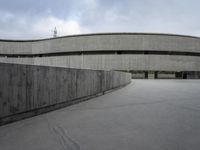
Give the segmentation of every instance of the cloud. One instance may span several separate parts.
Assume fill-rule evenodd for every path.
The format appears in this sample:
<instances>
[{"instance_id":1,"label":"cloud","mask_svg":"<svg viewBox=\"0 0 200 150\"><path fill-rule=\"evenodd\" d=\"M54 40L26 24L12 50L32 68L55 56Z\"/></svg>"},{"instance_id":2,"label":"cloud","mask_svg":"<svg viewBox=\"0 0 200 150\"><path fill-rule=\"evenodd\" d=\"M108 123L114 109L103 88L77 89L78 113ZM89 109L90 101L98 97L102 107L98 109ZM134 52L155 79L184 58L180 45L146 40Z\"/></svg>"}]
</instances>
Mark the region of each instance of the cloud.
<instances>
[{"instance_id":1,"label":"cloud","mask_svg":"<svg viewBox=\"0 0 200 150\"><path fill-rule=\"evenodd\" d=\"M49 17L45 18L41 18L35 22L32 26L32 30L36 33L40 34L47 35L56 27L58 32L58 36L68 35L73 34L79 34L89 32L89 30L85 28L82 28L77 21L73 20L63 20L53 17Z\"/></svg>"},{"instance_id":2,"label":"cloud","mask_svg":"<svg viewBox=\"0 0 200 150\"><path fill-rule=\"evenodd\" d=\"M31 38L44 38L52 36L52 31L56 25L58 31L58 35L64 35L97 32L157 32L181 34L188 34L200 36L200 27L199 22L200 18L199 9L200 1L192 0L188 1L188 0L136 0L84 0L44 0L36 2L33 0L21 0L17 1L5 0L0 0L1 3L0 8L0 38L24 38L22 39Z\"/></svg>"},{"instance_id":3,"label":"cloud","mask_svg":"<svg viewBox=\"0 0 200 150\"><path fill-rule=\"evenodd\" d=\"M11 13L7 12L0 12L0 20L1 26L0 31L0 35L2 39L7 39L11 37L13 38L11 39L28 39L47 38L52 37L54 28L56 27L58 32L58 36L63 36L65 35L78 34L91 32L86 27L82 27L79 23L78 21L71 19L61 19L54 16L48 15L50 16L36 16L30 17L29 15L25 15L17 16ZM48 13L51 14L51 12Z\"/></svg>"},{"instance_id":4,"label":"cloud","mask_svg":"<svg viewBox=\"0 0 200 150\"><path fill-rule=\"evenodd\" d=\"M5 23L13 19L14 17L14 15L8 12L4 12L0 11L0 17L1 15L0 19L0 23L1 22Z\"/></svg>"}]
</instances>

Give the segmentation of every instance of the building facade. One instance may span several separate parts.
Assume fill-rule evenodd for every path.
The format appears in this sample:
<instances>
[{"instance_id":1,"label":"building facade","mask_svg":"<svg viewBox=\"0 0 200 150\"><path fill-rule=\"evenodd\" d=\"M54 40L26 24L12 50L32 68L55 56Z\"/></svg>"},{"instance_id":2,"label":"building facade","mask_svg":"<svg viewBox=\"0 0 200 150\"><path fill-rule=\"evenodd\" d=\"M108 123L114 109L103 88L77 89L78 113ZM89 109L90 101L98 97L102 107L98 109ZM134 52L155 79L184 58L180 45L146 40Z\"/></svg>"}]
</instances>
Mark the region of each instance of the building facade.
<instances>
[{"instance_id":1,"label":"building facade","mask_svg":"<svg viewBox=\"0 0 200 150\"><path fill-rule=\"evenodd\" d=\"M16 40L0 40L0 62L10 63L31 64L35 65L56 66L71 68L91 69L98 70L117 70L131 72L133 78L200 78L200 38L191 36L168 34L142 33L101 33L97 34L91 34L75 35L55 38L47 39L22 41Z\"/></svg>"}]
</instances>

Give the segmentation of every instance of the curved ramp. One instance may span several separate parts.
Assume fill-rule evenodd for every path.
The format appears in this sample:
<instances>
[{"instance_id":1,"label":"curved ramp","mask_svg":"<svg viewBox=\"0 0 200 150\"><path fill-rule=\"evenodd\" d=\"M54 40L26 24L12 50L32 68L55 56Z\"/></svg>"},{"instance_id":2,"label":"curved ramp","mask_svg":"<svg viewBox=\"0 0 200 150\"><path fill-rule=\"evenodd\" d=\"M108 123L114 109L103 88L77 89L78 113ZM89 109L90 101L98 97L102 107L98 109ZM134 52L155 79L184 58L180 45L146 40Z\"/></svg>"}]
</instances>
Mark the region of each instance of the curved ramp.
<instances>
[{"instance_id":1,"label":"curved ramp","mask_svg":"<svg viewBox=\"0 0 200 150\"><path fill-rule=\"evenodd\" d=\"M29 150L41 149L46 150L64 149L77 150L87 150L91 149L98 150L128 150L132 149L141 150L157 150L164 149L176 150L179 149L184 150L188 149L193 150L198 150L200 146L200 106L200 80L136 80L124 88L93 99L92 101L88 101L29 119L23 121L0 127L0 145L2 150L15 150L18 148Z\"/></svg>"}]
</instances>

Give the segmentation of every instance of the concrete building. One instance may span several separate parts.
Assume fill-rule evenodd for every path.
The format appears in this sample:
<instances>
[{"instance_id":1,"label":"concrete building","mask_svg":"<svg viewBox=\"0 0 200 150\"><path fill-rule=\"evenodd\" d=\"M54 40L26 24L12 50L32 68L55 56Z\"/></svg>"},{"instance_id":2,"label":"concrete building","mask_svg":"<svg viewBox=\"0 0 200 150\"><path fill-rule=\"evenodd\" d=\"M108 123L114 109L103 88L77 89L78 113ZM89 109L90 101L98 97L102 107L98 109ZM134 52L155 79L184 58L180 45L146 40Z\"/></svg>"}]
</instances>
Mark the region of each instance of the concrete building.
<instances>
[{"instance_id":1,"label":"concrete building","mask_svg":"<svg viewBox=\"0 0 200 150\"><path fill-rule=\"evenodd\" d=\"M75 35L55 38L47 39L23 41L15 40L0 40L0 62L13 63L55 66L71 68L103 70L118 70L131 72L133 78L200 78L200 38L191 36L168 34L142 33L100 33L98 34L91 34Z\"/></svg>"}]
</instances>

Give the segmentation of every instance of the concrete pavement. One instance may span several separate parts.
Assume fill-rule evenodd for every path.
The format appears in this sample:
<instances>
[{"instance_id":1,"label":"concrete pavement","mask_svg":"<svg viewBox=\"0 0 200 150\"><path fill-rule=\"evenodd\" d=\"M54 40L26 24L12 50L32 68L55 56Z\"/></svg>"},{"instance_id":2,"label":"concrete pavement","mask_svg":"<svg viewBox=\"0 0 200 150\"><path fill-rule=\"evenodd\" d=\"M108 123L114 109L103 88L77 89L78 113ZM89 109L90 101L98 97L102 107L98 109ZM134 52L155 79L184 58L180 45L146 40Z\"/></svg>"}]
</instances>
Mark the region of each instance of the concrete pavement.
<instances>
[{"instance_id":1,"label":"concrete pavement","mask_svg":"<svg viewBox=\"0 0 200 150\"><path fill-rule=\"evenodd\" d=\"M0 150L123 150L179 150L199 150L200 146L200 80L134 80L133 82L124 88L118 90L82 103L78 104L62 109L4 126L0 127Z\"/></svg>"}]
</instances>

